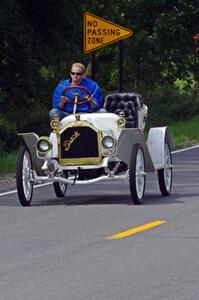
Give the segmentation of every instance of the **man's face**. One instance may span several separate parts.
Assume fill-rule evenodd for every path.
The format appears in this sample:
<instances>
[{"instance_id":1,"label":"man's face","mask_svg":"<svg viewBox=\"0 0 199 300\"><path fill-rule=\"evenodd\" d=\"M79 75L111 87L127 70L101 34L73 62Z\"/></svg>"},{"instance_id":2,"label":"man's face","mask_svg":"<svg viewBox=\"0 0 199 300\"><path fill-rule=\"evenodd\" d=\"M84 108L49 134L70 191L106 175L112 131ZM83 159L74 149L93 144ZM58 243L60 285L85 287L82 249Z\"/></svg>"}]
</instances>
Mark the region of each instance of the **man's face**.
<instances>
[{"instance_id":1,"label":"man's face","mask_svg":"<svg viewBox=\"0 0 199 300\"><path fill-rule=\"evenodd\" d=\"M79 85L80 84L83 77L83 74L85 73L83 73L81 68L77 67L72 67L71 72L70 74L72 79L72 83Z\"/></svg>"}]
</instances>

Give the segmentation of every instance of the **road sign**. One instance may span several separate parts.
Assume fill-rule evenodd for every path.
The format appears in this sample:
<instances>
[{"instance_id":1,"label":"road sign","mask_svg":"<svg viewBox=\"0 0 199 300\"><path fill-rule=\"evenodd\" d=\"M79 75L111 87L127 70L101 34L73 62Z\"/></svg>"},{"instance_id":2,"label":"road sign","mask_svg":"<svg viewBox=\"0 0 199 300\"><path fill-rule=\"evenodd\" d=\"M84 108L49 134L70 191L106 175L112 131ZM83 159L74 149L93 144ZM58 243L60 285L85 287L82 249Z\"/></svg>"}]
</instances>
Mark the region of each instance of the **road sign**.
<instances>
[{"instance_id":1,"label":"road sign","mask_svg":"<svg viewBox=\"0 0 199 300\"><path fill-rule=\"evenodd\" d=\"M87 53L91 52L95 50L116 42L127 37L132 36L132 31L123 27L106 20L90 13L86 12L84 15L84 52Z\"/></svg>"}]
</instances>

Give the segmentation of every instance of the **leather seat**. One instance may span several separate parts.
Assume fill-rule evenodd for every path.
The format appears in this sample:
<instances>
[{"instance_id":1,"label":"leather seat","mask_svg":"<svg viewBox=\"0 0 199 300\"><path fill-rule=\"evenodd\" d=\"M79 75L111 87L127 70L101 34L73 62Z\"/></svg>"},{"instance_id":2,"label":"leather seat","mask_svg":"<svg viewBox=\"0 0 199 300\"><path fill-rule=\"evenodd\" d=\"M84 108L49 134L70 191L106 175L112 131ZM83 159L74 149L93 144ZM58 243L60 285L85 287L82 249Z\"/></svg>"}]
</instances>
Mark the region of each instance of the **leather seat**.
<instances>
[{"instance_id":1,"label":"leather seat","mask_svg":"<svg viewBox=\"0 0 199 300\"><path fill-rule=\"evenodd\" d=\"M125 115L126 121L126 128L137 128L138 126L138 110L142 109L143 103L143 99L142 97L139 93L133 92L129 93L113 93L106 96L105 101L105 109L109 112L113 113L118 114L122 111Z\"/></svg>"}]
</instances>

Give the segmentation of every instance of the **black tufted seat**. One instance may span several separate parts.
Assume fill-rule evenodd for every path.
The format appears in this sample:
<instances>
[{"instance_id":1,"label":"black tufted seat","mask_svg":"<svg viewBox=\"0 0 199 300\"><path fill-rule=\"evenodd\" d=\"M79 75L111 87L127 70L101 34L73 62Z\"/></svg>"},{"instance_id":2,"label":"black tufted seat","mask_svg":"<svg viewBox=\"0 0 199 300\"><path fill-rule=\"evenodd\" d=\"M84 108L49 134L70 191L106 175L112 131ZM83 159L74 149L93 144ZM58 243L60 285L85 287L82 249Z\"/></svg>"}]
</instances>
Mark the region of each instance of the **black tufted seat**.
<instances>
[{"instance_id":1,"label":"black tufted seat","mask_svg":"<svg viewBox=\"0 0 199 300\"><path fill-rule=\"evenodd\" d=\"M130 92L132 93L113 93L106 96L105 101L105 107L108 112L119 114L120 112L124 112L126 120L126 128L137 128L138 126L138 110L142 108L143 103L143 99L141 95L140 94L135 92Z\"/></svg>"}]
</instances>

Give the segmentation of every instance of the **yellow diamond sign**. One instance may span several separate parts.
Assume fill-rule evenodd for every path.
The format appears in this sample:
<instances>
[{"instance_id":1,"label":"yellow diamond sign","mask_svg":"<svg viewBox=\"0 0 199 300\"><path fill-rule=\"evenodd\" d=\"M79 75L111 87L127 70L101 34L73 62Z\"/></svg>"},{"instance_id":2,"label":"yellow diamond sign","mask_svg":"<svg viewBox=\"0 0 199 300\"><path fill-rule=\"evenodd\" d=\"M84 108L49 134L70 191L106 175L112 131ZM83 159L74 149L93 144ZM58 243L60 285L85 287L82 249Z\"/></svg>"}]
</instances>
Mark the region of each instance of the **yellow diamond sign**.
<instances>
[{"instance_id":1,"label":"yellow diamond sign","mask_svg":"<svg viewBox=\"0 0 199 300\"><path fill-rule=\"evenodd\" d=\"M101 48L118 41L133 35L132 31L116 24L94 15L88 12L87 11L84 15L84 52L87 53L91 52L97 49Z\"/></svg>"}]
</instances>

